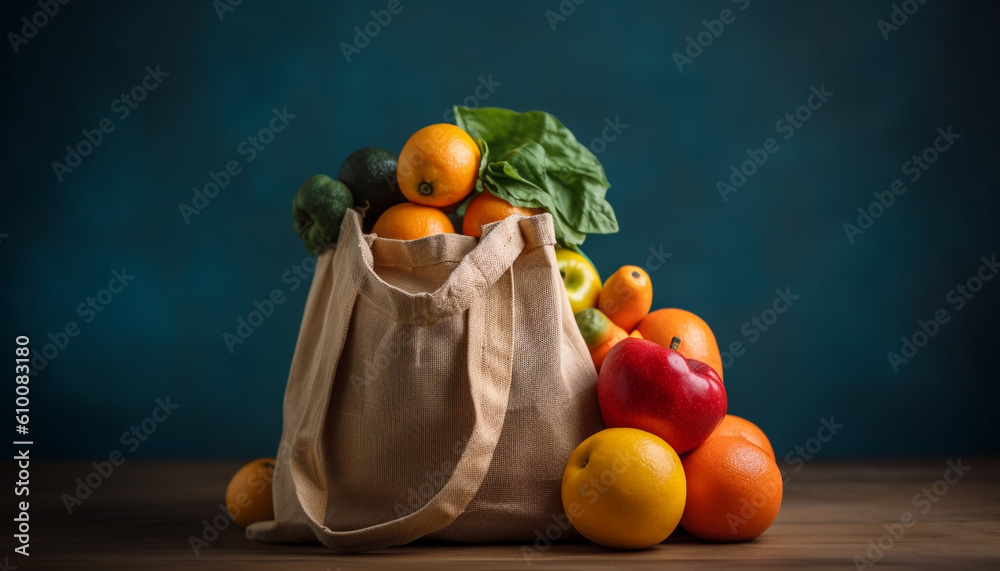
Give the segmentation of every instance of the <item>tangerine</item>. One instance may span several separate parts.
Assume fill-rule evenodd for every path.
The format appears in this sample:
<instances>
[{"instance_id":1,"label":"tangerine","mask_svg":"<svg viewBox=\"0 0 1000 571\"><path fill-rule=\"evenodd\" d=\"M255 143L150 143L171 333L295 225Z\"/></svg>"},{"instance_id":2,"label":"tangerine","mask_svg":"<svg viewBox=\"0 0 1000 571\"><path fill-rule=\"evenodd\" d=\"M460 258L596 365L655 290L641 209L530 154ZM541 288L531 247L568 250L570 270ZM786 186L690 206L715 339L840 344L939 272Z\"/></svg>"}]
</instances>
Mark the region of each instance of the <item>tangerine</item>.
<instances>
[{"instance_id":1,"label":"tangerine","mask_svg":"<svg viewBox=\"0 0 1000 571\"><path fill-rule=\"evenodd\" d=\"M681 527L694 536L702 540L725 542L750 540L764 533L774 521L779 511L783 492L782 477L777 464L762 448L740 437L712 435L700 446L683 457L682 462L687 481L686 505L680 523Z\"/></svg>"},{"instance_id":2,"label":"tangerine","mask_svg":"<svg viewBox=\"0 0 1000 571\"><path fill-rule=\"evenodd\" d=\"M468 236L481 237L481 227L487 224L499 221L513 215L532 216L544 212L544 209L519 207L513 205L507 201L494 195L489 190L485 190L481 194L470 201L466 209L462 224L462 233Z\"/></svg>"},{"instance_id":3,"label":"tangerine","mask_svg":"<svg viewBox=\"0 0 1000 571\"><path fill-rule=\"evenodd\" d=\"M641 320L649 313L652 303L653 294L651 280L646 271L639 267L630 265L622 267L609 277L602 289L599 297L598 308L603 312L617 325L628 332L632 332Z\"/></svg>"},{"instance_id":4,"label":"tangerine","mask_svg":"<svg viewBox=\"0 0 1000 571\"><path fill-rule=\"evenodd\" d=\"M455 233L454 226L447 216L441 210L428 206L407 202L391 206L380 216L373 227L373 232L381 238L385 238L401 240L413 240L440 233Z\"/></svg>"},{"instance_id":5,"label":"tangerine","mask_svg":"<svg viewBox=\"0 0 1000 571\"><path fill-rule=\"evenodd\" d=\"M721 423L710 436L735 436L740 437L758 446L766 452L773 459L775 459L773 448L767 436L757 425L741 417L729 414L727 414Z\"/></svg>"}]
</instances>

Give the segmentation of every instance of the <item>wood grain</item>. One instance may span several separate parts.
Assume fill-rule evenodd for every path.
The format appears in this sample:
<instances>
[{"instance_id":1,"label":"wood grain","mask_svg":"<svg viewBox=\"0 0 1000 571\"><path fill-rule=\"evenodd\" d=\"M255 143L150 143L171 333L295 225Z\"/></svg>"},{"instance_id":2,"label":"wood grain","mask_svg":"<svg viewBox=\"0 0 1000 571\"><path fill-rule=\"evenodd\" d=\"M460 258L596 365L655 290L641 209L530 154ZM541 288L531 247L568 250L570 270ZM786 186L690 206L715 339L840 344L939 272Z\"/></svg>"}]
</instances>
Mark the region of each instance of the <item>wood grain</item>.
<instances>
[{"instance_id":1,"label":"wood grain","mask_svg":"<svg viewBox=\"0 0 1000 571\"><path fill-rule=\"evenodd\" d=\"M59 497L74 490L76 477L85 477L91 470L88 462L33 464L31 483L31 558L13 554L12 523L15 505L11 487L4 494L0 516L5 523L0 564L8 557L9 568L77 570L142 569L297 569L330 571L368 568L385 569L519 569L660 568L672 563L684 568L822 568L855 569L854 556L865 558L869 539L877 543L886 523L898 522L905 511L913 513L917 521L874 563L873 568L1000 568L1000 460L993 458L962 458L971 469L922 514L912 498L942 478L948 467L945 459L811 463L798 472L789 472L782 508L775 525L757 540L740 544L713 544L701 542L679 532L654 549L637 552L614 552L587 543L557 544L540 552L527 545L475 545L417 544L362 555L340 555L318 545L266 545L245 540L240 529L230 526L196 556L187 539L202 532L203 521L218 515L226 484L241 462L125 462L70 516ZM4 463L4 475L16 474L12 464Z\"/></svg>"}]
</instances>

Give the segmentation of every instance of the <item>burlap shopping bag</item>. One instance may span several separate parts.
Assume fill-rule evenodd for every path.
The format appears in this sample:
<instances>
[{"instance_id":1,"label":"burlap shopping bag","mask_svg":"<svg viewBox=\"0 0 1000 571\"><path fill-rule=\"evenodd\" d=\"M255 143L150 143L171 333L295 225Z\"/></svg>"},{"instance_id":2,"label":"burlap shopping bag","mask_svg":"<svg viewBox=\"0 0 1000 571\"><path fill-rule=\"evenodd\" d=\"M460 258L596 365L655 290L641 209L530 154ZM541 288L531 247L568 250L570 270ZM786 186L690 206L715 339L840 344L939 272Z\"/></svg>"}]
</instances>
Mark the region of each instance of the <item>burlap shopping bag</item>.
<instances>
[{"instance_id":1,"label":"burlap shopping bag","mask_svg":"<svg viewBox=\"0 0 1000 571\"><path fill-rule=\"evenodd\" d=\"M358 214L349 209L335 250L319 256L289 375L283 410L283 436L275 471L274 494L275 520L250 525L247 537L268 542L319 542L340 551L363 551L407 543L423 537L463 542L530 541L564 516L560 498L560 479L570 454L581 441L603 427L596 398L596 374L586 346L576 326L556 264L552 216L512 217L484 228L482 240L448 233L410 242L382 239L362 233Z\"/></svg>"}]
</instances>

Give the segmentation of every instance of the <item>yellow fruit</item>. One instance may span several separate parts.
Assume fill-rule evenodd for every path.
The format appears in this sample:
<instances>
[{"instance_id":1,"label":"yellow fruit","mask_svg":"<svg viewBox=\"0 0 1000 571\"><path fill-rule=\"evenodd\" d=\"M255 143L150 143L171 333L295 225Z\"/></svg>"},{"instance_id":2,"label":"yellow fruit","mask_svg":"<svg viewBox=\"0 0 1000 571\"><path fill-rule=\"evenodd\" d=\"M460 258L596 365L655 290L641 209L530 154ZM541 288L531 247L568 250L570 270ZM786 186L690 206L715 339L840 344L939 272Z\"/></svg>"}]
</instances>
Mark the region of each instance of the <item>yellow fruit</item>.
<instances>
[{"instance_id":1,"label":"yellow fruit","mask_svg":"<svg viewBox=\"0 0 1000 571\"><path fill-rule=\"evenodd\" d=\"M627 428L610 428L594 434L578 446L571 456L563 476L561 492L564 510L573 526L588 539L603 546L618 549L643 549L660 543L675 530L684 511L687 492L686 480L680 459L672 447L660 438L642 430Z\"/></svg>"},{"instance_id":2,"label":"yellow fruit","mask_svg":"<svg viewBox=\"0 0 1000 571\"><path fill-rule=\"evenodd\" d=\"M275 460L268 458L261 458L244 466L233 476L226 490L226 506L234 522L243 527L259 521L266 521L274 519L272 488Z\"/></svg>"}]
</instances>

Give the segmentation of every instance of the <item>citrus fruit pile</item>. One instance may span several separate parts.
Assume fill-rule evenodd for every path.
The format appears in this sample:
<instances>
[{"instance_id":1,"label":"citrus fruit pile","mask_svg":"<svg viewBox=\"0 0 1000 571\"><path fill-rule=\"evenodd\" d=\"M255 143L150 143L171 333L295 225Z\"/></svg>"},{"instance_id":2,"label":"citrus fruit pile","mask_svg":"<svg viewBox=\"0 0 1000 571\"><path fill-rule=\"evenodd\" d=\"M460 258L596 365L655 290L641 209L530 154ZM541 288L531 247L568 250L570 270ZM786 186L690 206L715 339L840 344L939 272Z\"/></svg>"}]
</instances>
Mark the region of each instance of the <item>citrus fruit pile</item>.
<instances>
[{"instance_id":1,"label":"citrus fruit pile","mask_svg":"<svg viewBox=\"0 0 1000 571\"><path fill-rule=\"evenodd\" d=\"M441 233L456 233L456 217L461 219L461 234L480 238L482 226L516 214L530 216L545 212L544 208L514 206L485 188L469 200L479 181L482 156L479 146L463 129L451 124L435 124L420 129L407 140L398 158L390 152L379 148L360 149L345 159L336 181L325 175L316 175L307 180L296 195L293 204L297 231L310 251L317 255L337 241L340 222L347 209L356 206L363 217L365 230L387 239L413 240ZM464 215L458 216L460 206L464 206Z\"/></svg>"},{"instance_id":2,"label":"citrus fruit pile","mask_svg":"<svg viewBox=\"0 0 1000 571\"><path fill-rule=\"evenodd\" d=\"M562 497L567 516L579 532L596 543L616 549L640 549L663 542L678 526L699 539L720 542L752 540L767 530L777 516L783 494L782 478L770 442L762 430L748 420L728 414L721 356L712 330L702 319L689 311L673 308L652 310L652 285L649 275L638 266L623 266L603 282L591 263L579 253L563 250L556 254L571 306L598 373L598 399L606 428L581 443L570 458L562 480Z\"/></svg>"},{"instance_id":3,"label":"citrus fruit pile","mask_svg":"<svg viewBox=\"0 0 1000 571\"><path fill-rule=\"evenodd\" d=\"M311 177L304 182L292 200L296 230L308 250L316 256L335 245L339 237L340 224L347 210L354 207L363 218L363 230L384 239L413 240L443 233L456 233L456 228L466 235L480 238L483 226L513 215L531 216L545 212L552 214L557 242L576 251L588 234L617 232L618 228L613 210L604 197L609 186L599 161L554 116L538 111L523 113L497 108L455 107L456 125L440 123L420 128L407 139L398 156L382 148L365 148L355 151L342 163L336 179L322 173Z\"/></svg>"}]
</instances>

